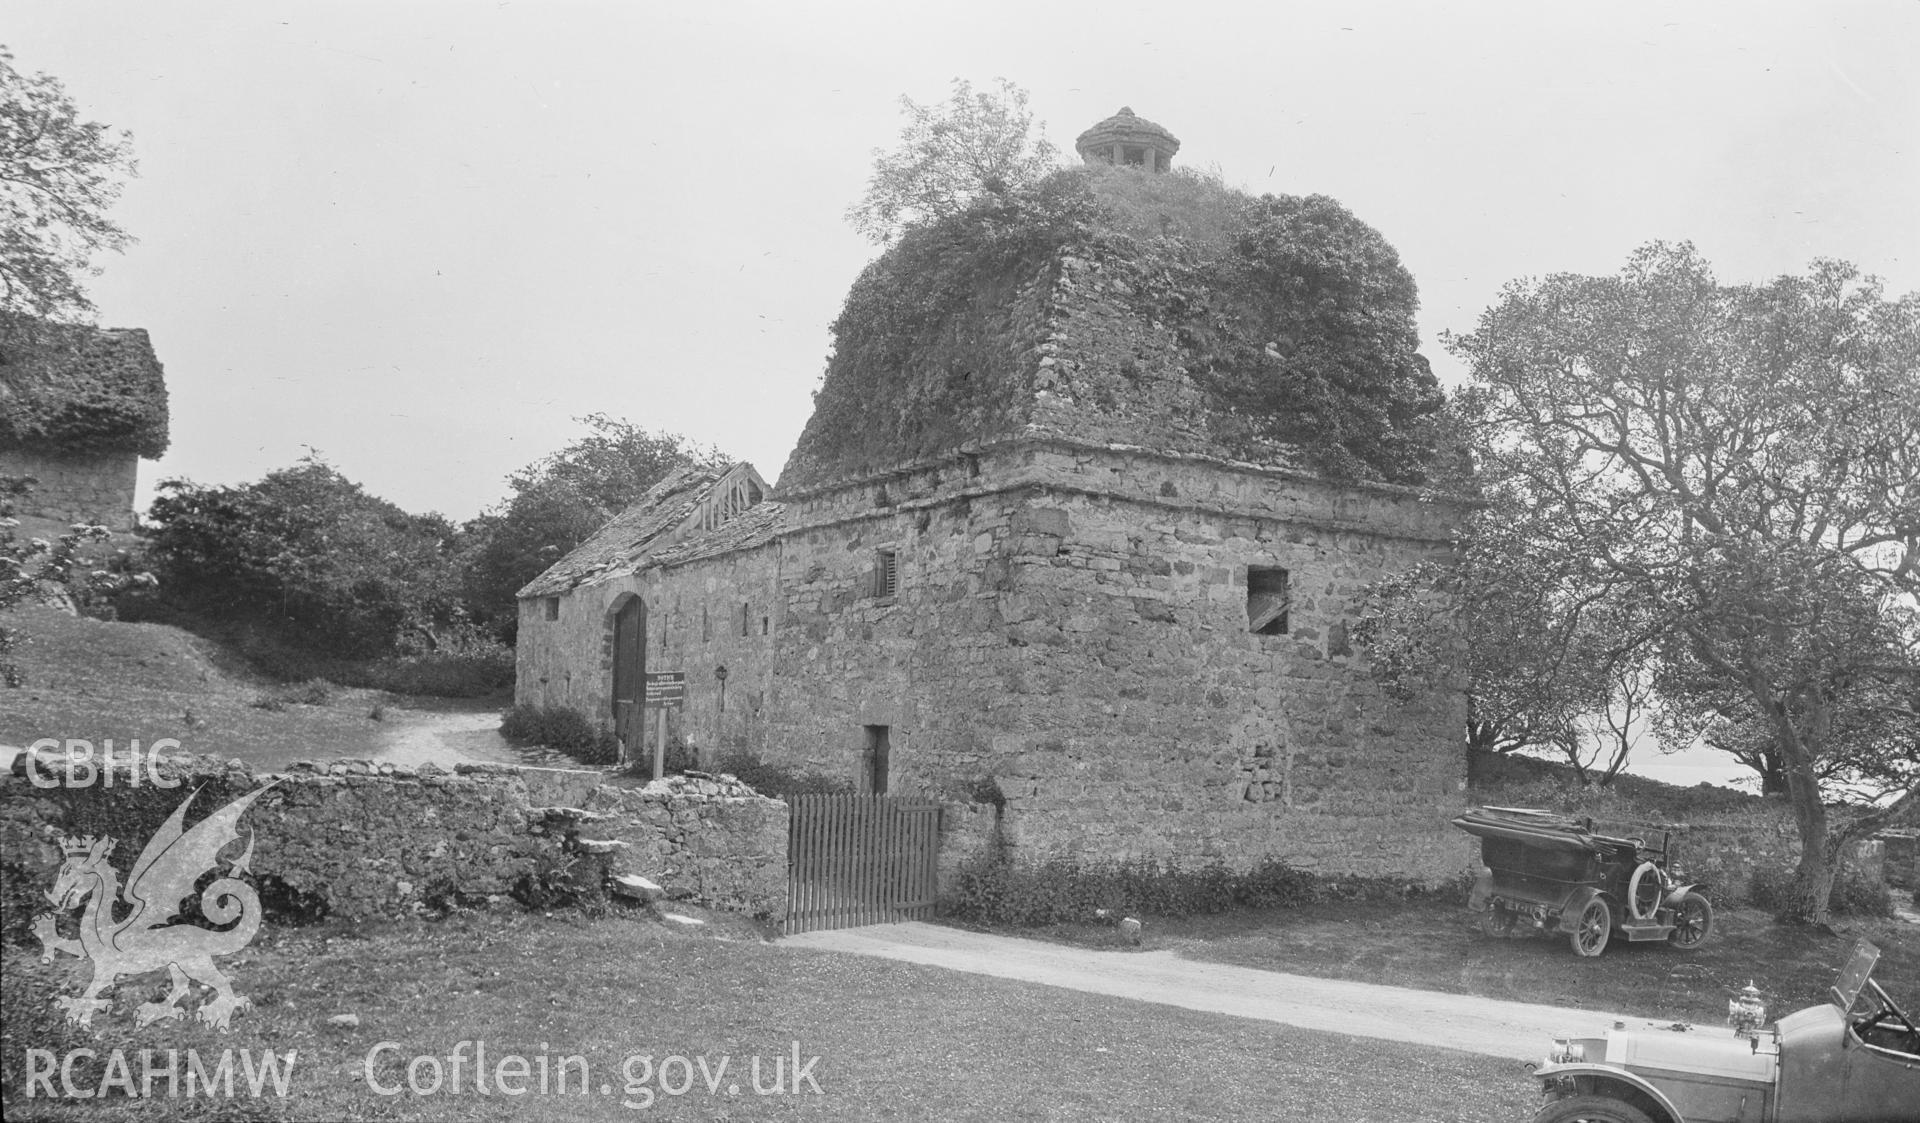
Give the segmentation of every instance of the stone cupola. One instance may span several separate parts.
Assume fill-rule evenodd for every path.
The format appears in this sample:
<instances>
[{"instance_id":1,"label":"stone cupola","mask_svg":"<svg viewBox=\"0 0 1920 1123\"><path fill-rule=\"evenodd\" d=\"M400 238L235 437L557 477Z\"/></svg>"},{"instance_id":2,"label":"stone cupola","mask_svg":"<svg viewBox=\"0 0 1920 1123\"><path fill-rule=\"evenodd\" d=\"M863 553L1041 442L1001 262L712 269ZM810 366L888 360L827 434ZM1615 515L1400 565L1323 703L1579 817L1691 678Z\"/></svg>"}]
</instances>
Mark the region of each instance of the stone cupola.
<instances>
[{"instance_id":1,"label":"stone cupola","mask_svg":"<svg viewBox=\"0 0 1920 1123\"><path fill-rule=\"evenodd\" d=\"M1116 114L1097 123L1078 136L1075 147L1086 163L1139 166L1155 172L1167 172L1180 146L1179 140L1163 127L1135 115L1130 107L1122 107Z\"/></svg>"}]
</instances>

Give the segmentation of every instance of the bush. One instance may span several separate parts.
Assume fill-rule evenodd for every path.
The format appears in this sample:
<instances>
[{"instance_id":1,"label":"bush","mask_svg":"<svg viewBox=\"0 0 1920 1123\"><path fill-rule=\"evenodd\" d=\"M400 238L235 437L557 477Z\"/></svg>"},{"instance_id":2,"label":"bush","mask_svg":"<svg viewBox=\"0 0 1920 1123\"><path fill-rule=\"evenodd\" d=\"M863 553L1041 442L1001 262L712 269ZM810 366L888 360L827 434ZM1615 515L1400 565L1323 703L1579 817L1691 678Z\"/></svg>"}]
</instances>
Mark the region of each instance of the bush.
<instances>
[{"instance_id":1,"label":"bush","mask_svg":"<svg viewBox=\"0 0 1920 1123\"><path fill-rule=\"evenodd\" d=\"M502 715L501 734L510 744L526 746L538 745L565 753L584 763L597 765L618 763L619 743L611 731L600 726L579 710L564 706L539 706L523 703L513 707Z\"/></svg>"},{"instance_id":2,"label":"bush","mask_svg":"<svg viewBox=\"0 0 1920 1123\"><path fill-rule=\"evenodd\" d=\"M1315 877L1270 856L1242 874L1216 863L1193 870L1150 859L1085 864L1059 859L1024 867L997 856L964 867L942 909L960 919L1025 927L1085 921L1099 912L1179 918L1222 912L1235 907L1265 908L1295 905L1319 898L1327 888Z\"/></svg>"},{"instance_id":3,"label":"bush","mask_svg":"<svg viewBox=\"0 0 1920 1123\"><path fill-rule=\"evenodd\" d=\"M514 682L515 669L513 651L503 645L497 645L497 650L474 654L449 654L437 652L380 659L365 663L341 665L333 673L346 685L370 688L398 694L458 698L486 697L510 689Z\"/></svg>"},{"instance_id":4,"label":"bush","mask_svg":"<svg viewBox=\"0 0 1920 1123\"><path fill-rule=\"evenodd\" d=\"M322 655L345 659L376 658L404 652L403 640L418 633L459 624L456 530L439 515L414 516L370 494L311 456L297 466L271 473L256 483L238 487L203 487L184 480L163 480L148 515L155 525L148 547L162 600L210 619L271 630L290 643Z\"/></svg>"},{"instance_id":5,"label":"bush","mask_svg":"<svg viewBox=\"0 0 1920 1123\"><path fill-rule=\"evenodd\" d=\"M334 697L338 687L323 678L313 678L304 682L284 684L257 696L248 704L254 708L276 712L283 711L288 705L324 705Z\"/></svg>"},{"instance_id":6,"label":"bush","mask_svg":"<svg viewBox=\"0 0 1920 1123\"><path fill-rule=\"evenodd\" d=\"M730 774L762 795L778 799L805 794L830 794L852 792L855 788L851 781L817 772L764 761L746 751L734 751L723 757L712 771Z\"/></svg>"},{"instance_id":7,"label":"bush","mask_svg":"<svg viewBox=\"0 0 1920 1123\"><path fill-rule=\"evenodd\" d=\"M1829 900L1829 911L1836 915L1890 917L1893 913L1893 904L1890 892L1884 884L1870 881L1851 870L1843 870L1836 878ZM1749 904L1780 916L1791 914L1794 873L1791 869L1758 869L1749 878L1746 896Z\"/></svg>"}]
</instances>

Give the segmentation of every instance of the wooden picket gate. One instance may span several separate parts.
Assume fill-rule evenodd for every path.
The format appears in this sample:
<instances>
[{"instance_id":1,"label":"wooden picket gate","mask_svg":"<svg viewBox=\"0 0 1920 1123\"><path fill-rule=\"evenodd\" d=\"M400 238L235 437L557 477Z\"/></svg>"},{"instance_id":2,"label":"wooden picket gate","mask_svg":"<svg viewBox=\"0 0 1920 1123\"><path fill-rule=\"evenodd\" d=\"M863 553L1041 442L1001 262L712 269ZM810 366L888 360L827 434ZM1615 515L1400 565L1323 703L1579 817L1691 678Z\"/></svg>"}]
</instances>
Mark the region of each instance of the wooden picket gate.
<instances>
[{"instance_id":1,"label":"wooden picket gate","mask_svg":"<svg viewBox=\"0 0 1920 1123\"><path fill-rule=\"evenodd\" d=\"M939 804L881 795L847 794L809 794L790 796L789 898L784 930L788 934L931 917L935 903Z\"/></svg>"}]
</instances>

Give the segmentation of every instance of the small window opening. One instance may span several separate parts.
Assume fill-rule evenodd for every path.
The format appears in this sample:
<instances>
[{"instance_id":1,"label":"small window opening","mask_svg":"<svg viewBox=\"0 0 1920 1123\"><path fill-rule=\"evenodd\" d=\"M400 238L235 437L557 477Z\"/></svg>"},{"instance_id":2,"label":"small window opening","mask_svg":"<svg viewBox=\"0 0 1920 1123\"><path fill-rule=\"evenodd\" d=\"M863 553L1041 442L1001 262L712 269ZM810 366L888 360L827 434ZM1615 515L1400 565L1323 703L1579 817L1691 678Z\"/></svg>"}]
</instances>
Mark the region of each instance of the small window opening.
<instances>
[{"instance_id":1,"label":"small window opening","mask_svg":"<svg viewBox=\"0 0 1920 1123\"><path fill-rule=\"evenodd\" d=\"M878 598L891 598L897 594L897 549L881 549L876 551L873 578L873 590L872 595Z\"/></svg>"},{"instance_id":2,"label":"small window opening","mask_svg":"<svg viewBox=\"0 0 1920 1123\"><path fill-rule=\"evenodd\" d=\"M545 620L554 621L559 618L560 598L556 596L544 598L544 610Z\"/></svg>"},{"instance_id":3,"label":"small window opening","mask_svg":"<svg viewBox=\"0 0 1920 1123\"><path fill-rule=\"evenodd\" d=\"M750 605L746 603L741 604L740 625L740 635L744 637L751 635L750 626Z\"/></svg>"},{"instance_id":4,"label":"small window opening","mask_svg":"<svg viewBox=\"0 0 1920 1123\"><path fill-rule=\"evenodd\" d=\"M768 635L770 632L770 617L766 616L762 616L760 622L761 635Z\"/></svg>"},{"instance_id":5,"label":"small window opening","mask_svg":"<svg viewBox=\"0 0 1920 1123\"><path fill-rule=\"evenodd\" d=\"M1253 634L1272 635L1287 635L1290 603L1288 572L1284 568L1249 566L1247 578L1249 629Z\"/></svg>"},{"instance_id":6,"label":"small window opening","mask_svg":"<svg viewBox=\"0 0 1920 1123\"><path fill-rule=\"evenodd\" d=\"M883 725L868 725L863 727L865 738L863 762L867 790L874 794L885 795L888 790L890 757L890 727Z\"/></svg>"},{"instance_id":7,"label":"small window opening","mask_svg":"<svg viewBox=\"0 0 1920 1123\"><path fill-rule=\"evenodd\" d=\"M711 622L708 607L702 604L702 643L710 642L712 638Z\"/></svg>"}]
</instances>

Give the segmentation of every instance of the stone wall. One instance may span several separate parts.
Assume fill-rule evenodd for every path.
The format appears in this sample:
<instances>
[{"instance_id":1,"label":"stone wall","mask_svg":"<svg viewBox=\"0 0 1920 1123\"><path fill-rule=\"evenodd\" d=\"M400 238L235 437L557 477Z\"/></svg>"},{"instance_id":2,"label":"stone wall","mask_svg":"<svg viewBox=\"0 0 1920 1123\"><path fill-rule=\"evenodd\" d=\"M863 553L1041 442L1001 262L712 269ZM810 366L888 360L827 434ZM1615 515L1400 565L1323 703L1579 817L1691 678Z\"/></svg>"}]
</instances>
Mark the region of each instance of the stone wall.
<instances>
[{"instance_id":1,"label":"stone wall","mask_svg":"<svg viewBox=\"0 0 1920 1123\"><path fill-rule=\"evenodd\" d=\"M350 761L294 766L282 775L254 774L238 762L182 757L161 763L160 774L179 787L132 786L123 770L112 783L75 788L34 786L20 771L0 778L0 841L9 880L24 878L41 891L62 860L58 835L109 835L121 841L112 859L124 876L148 838L188 793L197 791L187 822L263 786L270 787L240 820L254 838L253 870L268 901L352 920L401 916L443 899L499 895L571 858L565 832L547 827L546 807L571 806L606 812L624 846L615 871L643 874L666 888L670 896L778 920L785 911L786 804L685 779L635 790L602 786L600 773L490 765L461 766L453 773ZM58 765L41 765L42 774L61 776ZM595 823L581 827L582 835L602 833Z\"/></svg>"},{"instance_id":2,"label":"stone wall","mask_svg":"<svg viewBox=\"0 0 1920 1123\"><path fill-rule=\"evenodd\" d=\"M1455 691L1400 703L1378 689L1345 636L1361 588L1376 577L1442 552L1458 509L1391 486L1336 486L1285 470L1044 437L992 445L847 483L784 495L790 529L769 544L584 586L563 597L554 621L532 600L522 607L520 700L570 703L608 721L610 615L627 595L646 601L648 670L686 672L690 693L672 728L711 761L735 750L868 786L873 738L886 732L889 791L963 802L989 789L1003 802L1002 835L1017 856L1152 857L1246 867L1269 855L1321 872L1448 879L1468 866L1468 840L1445 823L1464 797L1461 696ZM1285 568L1294 600L1286 635L1248 632L1249 566ZM874 575L882 550L896 558L897 589L881 596Z\"/></svg>"},{"instance_id":3,"label":"stone wall","mask_svg":"<svg viewBox=\"0 0 1920 1123\"><path fill-rule=\"evenodd\" d=\"M53 455L21 449L0 450L0 476L31 476L37 480L33 491L16 503L18 515L54 521L64 526L76 522L98 524L120 532L133 526L138 456L132 452L77 455Z\"/></svg>"}]
</instances>

